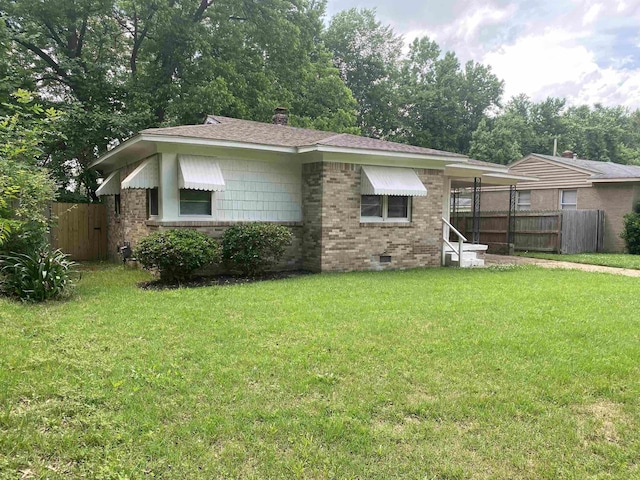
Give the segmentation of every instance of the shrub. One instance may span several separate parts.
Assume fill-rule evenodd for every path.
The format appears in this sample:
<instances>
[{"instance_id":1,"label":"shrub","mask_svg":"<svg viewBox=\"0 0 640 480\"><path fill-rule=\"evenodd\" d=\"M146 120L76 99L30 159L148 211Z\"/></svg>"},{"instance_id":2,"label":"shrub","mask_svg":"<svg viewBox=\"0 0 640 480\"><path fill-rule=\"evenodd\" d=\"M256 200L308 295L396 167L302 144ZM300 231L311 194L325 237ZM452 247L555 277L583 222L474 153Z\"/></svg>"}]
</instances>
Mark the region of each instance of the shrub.
<instances>
[{"instance_id":1,"label":"shrub","mask_svg":"<svg viewBox=\"0 0 640 480\"><path fill-rule=\"evenodd\" d=\"M134 250L134 257L147 269L155 268L159 271L162 281L171 282L184 280L196 270L207 265L219 263L221 254L220 247L216 240L198 231L189 229L175 229L162 232L156 232L142 239Z\"/></svg>"},{"instance_id":2,"label":"shrub","mask_svg":"<svg viewBox=\"0 0 640 480\"><path fill-rule=\"evenodd\" d=\"M272 224L255 223L233 226L224 233L223 240L223 258L231 269L239 271L244 275L257 275L263 273L267 268L272 266L282 258L286 247L290 245L292 236L290 230L286 227Z\"/></svg>"},{"instance_id":3,"label":"shrub","mask_svg":"<svg viewBox=\"0 0 640 480\"><path fill-rule=\"evenodd\" d=\"M74 284L76 263L69 260L67 255L60 250L39 249L29 253L11 253L0 256L0 288L4 294L22 299L22 300L38 302L52 299L56 299L68 294Z\"/></svg>"},{"instance_id":4,"label":"shrub","mask_svg":"<svg viewBox=\"0 0 640 480\"><path fill-rule=\"evenodd\" d=\"M635 206L634 211L625 215L624 218L624 225L623 230L620 236L625 240L627 249L630 254L640 254L640 201Z\"/></svg>"}]
</instances>

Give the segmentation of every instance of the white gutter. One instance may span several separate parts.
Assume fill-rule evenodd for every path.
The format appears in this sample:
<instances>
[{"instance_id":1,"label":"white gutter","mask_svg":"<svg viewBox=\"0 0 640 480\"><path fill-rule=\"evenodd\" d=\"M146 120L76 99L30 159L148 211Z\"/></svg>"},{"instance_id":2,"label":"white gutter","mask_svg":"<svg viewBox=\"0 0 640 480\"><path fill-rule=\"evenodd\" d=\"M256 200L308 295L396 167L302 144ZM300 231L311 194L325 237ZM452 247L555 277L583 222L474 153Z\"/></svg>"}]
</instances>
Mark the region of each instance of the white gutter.
<instances>
[{"instance_id":1,"label":"white gutter","mask_svg":"<svg viewBox=\"0 0 640 480\"><path fill-rule=\"evenodd\" d=\"M491 172L503 174L507 174L507 169L504 167L490 167L478 165L470 163L466 163L461 165L457 164L446 165L445 168L449 168L468 170L474 170L486 172Z\"/></svg>"},{"instance_id":2,"label":"white gutter","mask_svg":"<svg viewBox=\"0 0 640 480\"><path fill-rule=\"evenodd\" d=\"M161 143L180 143L190 145L210 146L234 148L249 149L285 153L297 153L296 147L288 147L274 146L263 144L243 142L221 140L191 137L187 137L167 135L153 135L143 134L143 138L149 141L153 141Z\"/></svg>"},{"instance_id":3,"label":"white gutter","mask_svg":"<svg viewBox=\"0 0 640 480\"><path fill-rule=\"evenodd\" d=\"M640 182L640 177L619 177L615 178L591 178L587 180L593 183L612 183L635 182Z\"/></svg>"},{"instance_id":4,"label":"white gutter","mask_svg":"<svg viewBox=\"0 0 640 480\"><path fill-rule=\"evenodd\" d=\"M494 173L482 174L482 176L485 177L503 179L513 180L525 182L534 182L539 181L539 178L535 177L524 176L508 174L500 173L499 174Z\"/></svg>"}]
</instances>

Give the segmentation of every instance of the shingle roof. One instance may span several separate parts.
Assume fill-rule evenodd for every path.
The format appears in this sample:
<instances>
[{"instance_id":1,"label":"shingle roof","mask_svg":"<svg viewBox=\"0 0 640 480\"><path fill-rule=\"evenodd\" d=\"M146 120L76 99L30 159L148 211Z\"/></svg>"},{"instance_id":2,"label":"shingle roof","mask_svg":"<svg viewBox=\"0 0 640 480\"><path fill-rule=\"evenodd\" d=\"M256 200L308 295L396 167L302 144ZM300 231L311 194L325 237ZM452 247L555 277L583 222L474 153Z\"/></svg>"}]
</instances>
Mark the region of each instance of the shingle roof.
<instances>
[{"instance_id":1,"label":"shingle roof","mask_svg":"<svg viewBox=\"0 0 640 480\"><path fill-rule=\"evenodd\" d=\"M198 138L213 140L230 141L284 147L328 146L352 149L361 149L427 155L433 155L462 158L467 156L449 152L386 141L354 135L284 126L219 116L209 116L207 119L215 121L209 124L147 129L139 132L148 135L157 135Z\"/></svg>"},{"instance_id":2,"label":"shingle roof","mask_svg":"<svg viewBox=\"0 0 640 480\"><path fill-rule=\"evenodd\" d=\"M577 159L538 154L531 154L537 157L563 164L587 170L593 173L591 177L595 179L620 178L635 178L640 177L640 166L628 165L624 165L611 162L604 162L581 159Z\"/></svg>"}]
</instances>

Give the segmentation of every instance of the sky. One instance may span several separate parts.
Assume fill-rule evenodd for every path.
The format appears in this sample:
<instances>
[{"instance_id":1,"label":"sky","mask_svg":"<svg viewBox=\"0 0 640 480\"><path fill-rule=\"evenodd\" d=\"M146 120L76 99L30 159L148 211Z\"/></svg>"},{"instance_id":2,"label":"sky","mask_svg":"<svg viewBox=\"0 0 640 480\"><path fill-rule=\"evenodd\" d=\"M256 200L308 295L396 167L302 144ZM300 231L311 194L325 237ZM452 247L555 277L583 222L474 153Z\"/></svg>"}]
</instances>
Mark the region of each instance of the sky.
<instances>
[{"instance_id":1,"label":"sky","mask_svg":"<svg viewBox=\"0 0 640 480\"><path fill-rule=\"evenodd\" d=\"M569 105L600 103L607 106L622 105L634 110L640 108L640 0L334 0L328 0L327 13L329 17L342 10L353 8L375 8L380 21L393 27L395 32L403 35L407 44L417 37L427 36L436 41L443 51L453 50L462 63L472 60L492 67L492 71L505 82L505 100L523 92L535 101L543 100L549 96L566 98Z\"/></svg>"}]
</instances>

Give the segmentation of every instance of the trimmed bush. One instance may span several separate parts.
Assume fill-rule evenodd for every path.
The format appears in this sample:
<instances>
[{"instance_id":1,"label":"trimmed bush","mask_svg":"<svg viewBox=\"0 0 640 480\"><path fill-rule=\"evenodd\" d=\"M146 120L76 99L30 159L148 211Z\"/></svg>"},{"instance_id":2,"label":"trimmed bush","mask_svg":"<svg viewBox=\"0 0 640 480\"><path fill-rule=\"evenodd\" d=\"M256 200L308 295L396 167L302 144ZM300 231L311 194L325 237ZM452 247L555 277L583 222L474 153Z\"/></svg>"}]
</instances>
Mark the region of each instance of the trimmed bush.
<instances>
[{"instance_id":1,"label":"trimmed bush","mask_svg":"<svg viewBox=\"0 0 640 480\"><path fill-rule=\"evenodd\" d=\"M75 269L76 263L69 260L67 255L60 250L41 249L30 253L9 253L0 257L0 288L5 295L15 297L25 301L39 302L52 299L57 299L67 295L73 286L76 273Z\"/></svg>"},{"instance_id":2,"label":"trimmed bush","mask_svg":"<svg viewBox=\"0 0 640 480\"><path fill-rule=\"evenodd\" d=\"M635 206L634 211L625 215L624 218L624 225L623 230L620 236L625 240L627 249L630 254L640 254L640 201Z\"/></svg>"},{"instance_id":3,"label":"trimmed bush","mask_svg":"<svg viewBox=\"0 0 640 480\"><path fill-rule=\"evenodd\" d=\"M134 250L134 257L147 269L155 269L159 271L161 280L168 282L173 282L185 280L197 269L220 262L221 251L218 242L212 238L200 232L190 229L173 229L154 233L142 239Z\"/></svg>"},{"instance_id":4,"label":"trimmed bush","mask_svg":"<svg viewBox=\"0 0 640 480\"><path fill-rule=\"evenodd\" d=\"M244 275L251 276L260 275L267 269L275 265L283 256L287 246L291 245L292 237L291 231L286 227L280 225L260 223L252 223L233 226L226 230L222 239L223 257L226 264L233 270L238 271Z\"/></svg>"}]
</instances>

